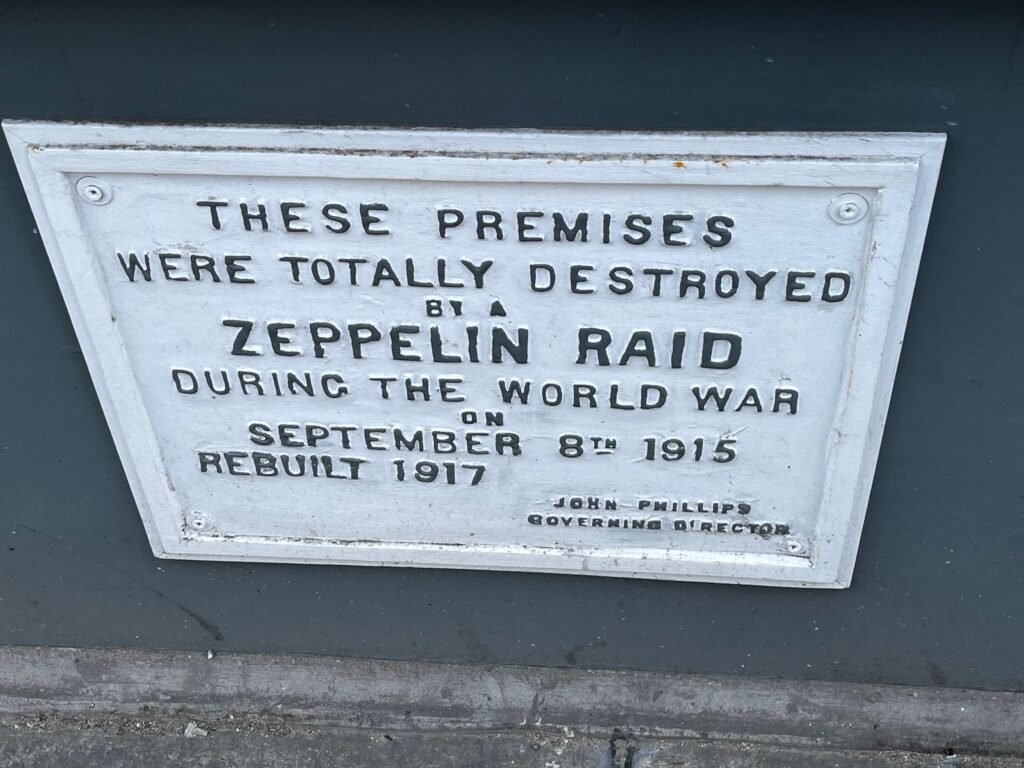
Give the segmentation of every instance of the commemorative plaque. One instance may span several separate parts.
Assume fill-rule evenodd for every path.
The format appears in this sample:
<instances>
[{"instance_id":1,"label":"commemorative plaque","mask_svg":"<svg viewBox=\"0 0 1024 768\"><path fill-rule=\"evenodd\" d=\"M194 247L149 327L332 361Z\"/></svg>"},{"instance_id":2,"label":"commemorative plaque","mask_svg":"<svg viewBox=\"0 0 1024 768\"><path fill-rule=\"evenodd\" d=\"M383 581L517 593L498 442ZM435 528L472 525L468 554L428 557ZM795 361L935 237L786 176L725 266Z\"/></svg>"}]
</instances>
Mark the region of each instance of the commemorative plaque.
<instances>
[{"instance_id":1,"label":"commemorative plaque","mask_svg":"<svg viewBox=\"0 0 1024 768\"><path fill-rule=\"evenodd\" d=\"M10 122L4 127L153 547L160 557L543 571L787 586L843 587L849 584L945 139L924 134L662 134L136 126Z\"/></svg>"}]
</instances>

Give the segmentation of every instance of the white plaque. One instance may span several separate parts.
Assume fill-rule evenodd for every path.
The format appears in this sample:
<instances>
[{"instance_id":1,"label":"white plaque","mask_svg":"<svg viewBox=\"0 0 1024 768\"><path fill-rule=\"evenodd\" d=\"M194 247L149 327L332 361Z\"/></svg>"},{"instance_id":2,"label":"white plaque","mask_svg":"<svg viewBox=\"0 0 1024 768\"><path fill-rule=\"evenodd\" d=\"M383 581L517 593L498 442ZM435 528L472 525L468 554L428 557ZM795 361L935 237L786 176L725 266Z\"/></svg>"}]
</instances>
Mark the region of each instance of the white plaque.
<instances>
[{"instance_id":1,"label":"white plaque","mask_svg":"<svg viewBox=\"0 0 1024 768\"><path fill-rule=\"evenodd\" d=\"M543 571L791 586L844 587L850 580L944 144L944 136L913 134L681 134L133 126L7 122L5 130L155 553L160 557Z\"/></svg>"}]
</instances>

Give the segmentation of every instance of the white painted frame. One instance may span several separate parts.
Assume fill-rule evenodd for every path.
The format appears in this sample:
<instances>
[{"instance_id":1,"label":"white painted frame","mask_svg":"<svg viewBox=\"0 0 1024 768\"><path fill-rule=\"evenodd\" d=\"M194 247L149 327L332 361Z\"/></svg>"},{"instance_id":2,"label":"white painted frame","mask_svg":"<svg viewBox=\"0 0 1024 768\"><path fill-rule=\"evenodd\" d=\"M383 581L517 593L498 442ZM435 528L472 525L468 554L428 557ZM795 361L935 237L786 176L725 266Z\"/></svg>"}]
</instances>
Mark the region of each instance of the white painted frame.
<instances>
[{"instance_id":1,"label":"white painted frame","mask_svg":"<svg viewBox=\"0 0 1024 768\"><path fill-rule=\"evenodd\" d=\"M945 143L943 134L750 134L630 133L222 126L167 126L4 121L3 126L155 554L171 558L437 567L563 572L799 587L847 587L851 577ZM159 463L158 443L116 326L112 321L102 277L96 270L72 199L76 177L103 172L178 174L345 177L471 181L504 169L522 181L830 187L836 184L879 190L872 254L851 337L843 398L831 434L824 493L812 557L685 552L643 558L606 548L583 550L462 545L374 543L246 539L244 555L215 537L194 536L181 528L182 511ZM685 162L683 175L670 164L653 159Z\"/></svg>"}]
</instances>

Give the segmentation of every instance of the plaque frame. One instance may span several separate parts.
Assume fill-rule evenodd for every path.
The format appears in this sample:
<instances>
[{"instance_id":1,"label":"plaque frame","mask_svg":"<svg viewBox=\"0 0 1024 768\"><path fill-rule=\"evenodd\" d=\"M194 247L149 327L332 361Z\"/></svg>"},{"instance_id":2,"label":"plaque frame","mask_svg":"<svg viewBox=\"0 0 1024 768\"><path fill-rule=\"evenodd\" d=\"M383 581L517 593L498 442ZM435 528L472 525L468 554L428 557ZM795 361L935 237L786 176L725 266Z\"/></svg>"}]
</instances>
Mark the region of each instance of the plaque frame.
<instances>
[{"instance_id":1,"label":"plaque frame","mask_svg":"<svg viewBox=\"0 0 1024 768\"><path fill-rule=\"evenodd\" d=\"M519 130L496 131L258 126L192 126L4 121L3 126L155 555L181 559L386 565L532 571L783 586L844 588L850 583L945 143L944 134L876 133L620 133ZM159 439L152 426L76 208L76 178L111 173L350 177L474 180L502 169L523 180L634 184L642 168L644 183L814 186L842 185L879 191L872 254L851 337L842 395L829 444L823 500L809 551L776 556L684 550L651 558L603 547L590 551L516 546L478 547L430 542L363 542L249 539L243 543L189 530L160 460Z\"/></svg>"}]
</instances>

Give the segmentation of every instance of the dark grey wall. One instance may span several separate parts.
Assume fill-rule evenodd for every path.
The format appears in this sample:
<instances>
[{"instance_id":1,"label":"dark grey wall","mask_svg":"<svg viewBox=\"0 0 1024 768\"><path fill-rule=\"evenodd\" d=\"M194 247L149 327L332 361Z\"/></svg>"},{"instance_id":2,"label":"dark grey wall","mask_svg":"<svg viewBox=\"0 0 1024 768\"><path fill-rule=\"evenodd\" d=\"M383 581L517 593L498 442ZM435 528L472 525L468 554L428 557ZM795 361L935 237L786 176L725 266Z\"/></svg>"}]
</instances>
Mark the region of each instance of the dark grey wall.
<instances>
[{"instance_id":1,"label":"dark grey wall","mask_svg":"<svg viewBox=\"0 0 1024 768\"><path fill-rule=\"evenodd\" d=\"M563 576L338 567L185 563L153 559L15 171L5 151L0 159L0 644L106 645L310 652L390 658L506 662L1024 689L1024 521L1021 213L1024 209L1024 12L1008 3L810 3L518 4L261 3L228 2L93 3L73 9L39 2L7 3L0 10L0 116L22 118L715 130L946 130L950 139L852 589L845 591L804 591Z\"/></svg>"}]
</instances>

